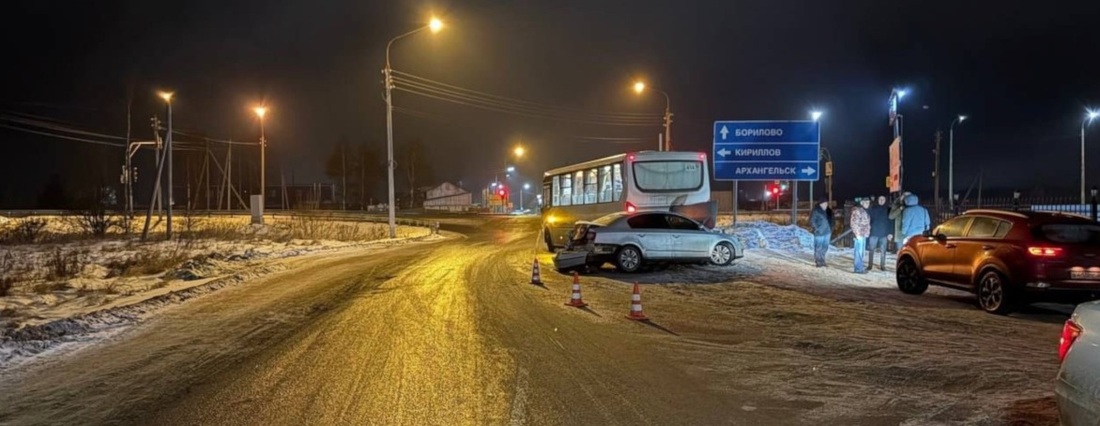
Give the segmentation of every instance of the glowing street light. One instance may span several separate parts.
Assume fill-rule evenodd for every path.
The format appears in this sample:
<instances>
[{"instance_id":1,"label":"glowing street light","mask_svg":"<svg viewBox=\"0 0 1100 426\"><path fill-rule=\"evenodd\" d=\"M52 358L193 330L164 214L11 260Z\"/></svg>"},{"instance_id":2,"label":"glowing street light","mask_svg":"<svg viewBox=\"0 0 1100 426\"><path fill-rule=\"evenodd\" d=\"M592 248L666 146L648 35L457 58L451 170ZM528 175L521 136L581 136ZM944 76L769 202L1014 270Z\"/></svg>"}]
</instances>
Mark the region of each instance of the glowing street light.
<instances>
[{"instance_id":1,"label":"glowing street light","mask_svg":"<svg viewBox=\"0 0 1100 426\"><path fill-rule=\"evenodd\" d=\"M1085 144L1085 127L1100 115L1100 111L1088 109L1086 109L1086 117L1081 126L1081 179L1080 200L1081 204L1086 204L1086 185L1085 181L1086 177Z\"/></svg>"},{"instance_id":2,"label":"glowing street light","mask_svg":"<svg viewBox=\"0 0 1100 426\"><path fill-rule=\"evenodd\" d=\"M967 120L967 115L960 115L952 121L949 127L949 150L948 181L948 190L949 208L954 212L954 199L950 194L954 194L953 185L953 130L955 125Z\"/></svg>"},{"instance_id":3,"label":"glowing street light","mask_svg":"<svg viewBox=\"0 0 1100 426\"><path fill-rule=\"evenodd\" d=\"M824 114L820 111L818 111L814 110L816 111L811 111L811 117L813 121L818 121L821 117Z\"/></svg>"},{"instance_id":4,"label":"glowing street light","mask_svg":"<svg viewBox=\"0 0 1100 426\"><path fill-rule=\"evenodd\" d=\"M260 137L261 159L260 193L262 202L266 201L265 194L266 187L265 184L266 171L265 173L266 157L266 141L264 127L264 123L267 110L268 110L266 106L261 105L254 108L253 111L259 119L261 133Z\"/></svg>"},{"instance_id":5,"label":"glowing street light","mask_svg":"<svg viewBox=\"0 0 1100 426\"><path fill-rule=\"evenodd\" d=\"M664 140L664 146L660 148L665 151L671 150L671 132L672 114L670 108L670 99L668 93L655 88L649 88L662 94L666 100L666 106L664 114L664 127L665 131ZM640 95L647 89L647 85L642 81L639 80L634 83L633 90Z\"/></svg>"},{"instance_id":6,"label":"glowing street light","mask_svg":"<svg viewBox=\"0 0 1100 426\"><path fill-rule=\"evenodd\" d=\"M523 157L525 153L525 148L521 146L518 146L514 148L513 152L516 157L519 158Z\"/></svg>"},{"instance_id":7,"label":"glowing street light","mask_svg":"<svg viewBox=\"0 0 1100 426\"><path fill-rule=\"evenodd\" d=\"M397 36L392 39L387 43L385 53L385 66L382 71L384 78L387 121L387 164L388 186L388 221L390 238L396 238L395 187L395 180L394 173L395 167L393 141L393 122L392 117L393 113L392 92L393 87L392 70L390 58L390 50L395 41L427 29L434 34L439 32L443 27L443 21L433 16L427 25Z\"/></svg>"}]
</instances>

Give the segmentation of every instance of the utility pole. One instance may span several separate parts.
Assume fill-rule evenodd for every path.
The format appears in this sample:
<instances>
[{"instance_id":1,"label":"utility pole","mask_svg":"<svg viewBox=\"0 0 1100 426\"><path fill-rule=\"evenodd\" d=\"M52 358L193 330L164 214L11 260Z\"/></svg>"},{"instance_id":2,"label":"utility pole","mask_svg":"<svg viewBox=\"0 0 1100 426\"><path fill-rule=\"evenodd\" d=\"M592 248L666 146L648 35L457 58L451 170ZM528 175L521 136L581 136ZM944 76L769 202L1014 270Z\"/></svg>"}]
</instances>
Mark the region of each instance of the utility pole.
<instances>
[{"instance_id":1,"label":"utility pole","mask_svg":"<svg viewBox=\"0 0 1100 426\"><path fill-rule=\"evenodd\" d=\"M935 204L937 211L940 210L941 205L940 196L940 179L941 173L940 173L942 130L937 130L935 134L935 141L934 158L935 162L933 175L934 185L934 194Z\"/></svg>"},{"instance_id":2,"label":"utility pole","mask_svg":"<svg viewBox=\"0 0 1100 426\"><path fill-rule=\"evenodd\" d=\"M173 132L172 119L173 121L171 94L167 94L162 94L167 104L168 114L168 123L166 143L167 178L168 182L167 193L168 202L166 208L167 215L166 230L166 240L172 240L172 230L173 194L173 187L174 183L173 178Z\"/></svg>"},{"instance_id":3,"label":"utility pole","mask_svg":"<svg viewBox=\"0 0 1100 426\"><path fill-rule=\"evenodd\" d=\"M346 167L347 163L346 160L347 142L342 143L342 162L341 169L342 179L342 183L341 210L347 210L346 202L347 200L347 172Z\"/></svg>"}]
</instances>

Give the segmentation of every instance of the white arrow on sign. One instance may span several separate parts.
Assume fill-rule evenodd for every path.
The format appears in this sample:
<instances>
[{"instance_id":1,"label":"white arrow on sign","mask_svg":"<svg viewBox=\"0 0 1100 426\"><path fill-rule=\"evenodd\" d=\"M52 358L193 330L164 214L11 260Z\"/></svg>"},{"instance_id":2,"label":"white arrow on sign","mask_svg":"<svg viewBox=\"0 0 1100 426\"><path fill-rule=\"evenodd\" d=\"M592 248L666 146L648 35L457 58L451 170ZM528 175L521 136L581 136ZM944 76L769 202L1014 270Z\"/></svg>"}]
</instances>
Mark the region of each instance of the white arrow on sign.
<instances>
[{"instance_id":1,"label":"white arrow on sign","mask_svg":"<svg viewBox=\"0 0 1100 426\"><path fill-rule=\"evenodd\" d=\"M732 153L732 152L724 148L718 151L717 150L717 154L723 157L723 158Z\"/></svg>"},{"instance_id":2,"label":"white arrow on sign","mask_svg":"<svg viewBox=\"0 0 1100 426\"><path fill-rule=\"evenodd\" d=\"M816 170L808 166L801 170L802 173L807 175L811 175L815 174Z\"/></svg>"},{"instance_id":3,"label":"white arrow on sign","mask_svg":"<svg viewBox=\"0 0 1100 426\"><path fill-rule=\"evenodd\" d=\"M724 125L721 129L719 133L722 135L722 139L725 141L729 132L726 126Z\"/></svg>"}]
</instances>

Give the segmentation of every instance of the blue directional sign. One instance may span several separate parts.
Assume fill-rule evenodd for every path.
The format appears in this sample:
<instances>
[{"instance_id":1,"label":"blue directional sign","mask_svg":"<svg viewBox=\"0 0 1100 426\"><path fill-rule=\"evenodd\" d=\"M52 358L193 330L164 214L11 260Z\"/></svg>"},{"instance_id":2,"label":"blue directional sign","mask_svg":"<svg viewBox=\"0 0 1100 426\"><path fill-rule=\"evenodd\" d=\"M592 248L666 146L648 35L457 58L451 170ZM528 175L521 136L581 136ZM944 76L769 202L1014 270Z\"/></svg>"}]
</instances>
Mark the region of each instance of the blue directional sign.
<instances>
[{"instance_id":1,"label":"blue directional sign","mask_svg":"<svg viewBox=\"0 0 1100 426\"><path fill-rule=\"evenodd\" d=\"M770 181L775 180L816 181L821 173L819 165L820 143L820 127L817 121L716 121L714 125L713 168L716 180Z\"/></svg>"}]
</instances>

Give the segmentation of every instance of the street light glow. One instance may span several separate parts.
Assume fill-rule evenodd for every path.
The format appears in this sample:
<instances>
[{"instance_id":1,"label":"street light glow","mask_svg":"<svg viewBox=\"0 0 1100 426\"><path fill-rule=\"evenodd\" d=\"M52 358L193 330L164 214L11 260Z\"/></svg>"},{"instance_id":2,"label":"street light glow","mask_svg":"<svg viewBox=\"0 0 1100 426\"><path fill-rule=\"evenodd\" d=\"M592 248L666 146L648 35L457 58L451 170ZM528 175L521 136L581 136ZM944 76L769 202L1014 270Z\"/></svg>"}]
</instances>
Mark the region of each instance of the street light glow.
<instances>
[{"instance_id":1,"label":"street light glow","mask_svg":"<svg viewBox=\"0 0 1100 426\"><path fill-rule=\"evenodd\" d=\"M1099 116L1100 116L1100 111L1092 110L1087 110L1087 119L1091 121Z\"/></svg>"},{"instance_id":2,"label":"street light glow","mask_svg":"<svg viewBox=\"0 0 1100 426\"><path fill-rule=\"evenodd\" d=\"M443 27L443 22L439 18L431 17L429 24L429 28L432 33L438 33Z\"/></svg>"},{"instance_id":3,"label":"street light glow","mask_svg":"<svg viewBox=\"0 0 1100 426\"><path fill-rule=\"evenodd\" d=\"M633 88L635 92L639 94L643 93L646 87L645 83L641 81L638 81L634 83Z\"/></svg>"},{"instance_id":4,"label":"street light glow","mask_svg":"<svg viewBox=\"0 0 1100 426\"><path fill-rule=\"evenodd\" d=\"M523 186L523 187L525 190L529 190L530 189L530 185L529 183L525 183Z\"/></svg>"},{"instance_id":5,"label":"street light glow","mask_svg":"<svg viewBox=\"0 0 1100 426\"><path fill-rule=\"evenodd\" d=\"M904 98L907 94L907 90L903 89L898 89L894 91L896 91L898 99Z\"/></svg>"},{"instance_id":6,"label":"street light glow","mask_svg":"<svg viewBox=\"0 0 1100 426\"><path fill-rule=\"evenodd\" d=\"M965 121L968 117L965 115L959 115L958 118L959 122Z\"/></svg>"},{"instance_id":7,"label":"street light glow","mask_svg":"<svg viewBox=\"0 0 1100 426\"><path fill-rule=\"evenodd\" d=\"M521 146L518 146L514 148L513 153L514 153L516 157L523 157L525 153L525 148Z\"/></svg>"},{"instance_id":8,"label":"street light glow","mask_svg":"<svg viewBox=\"0 0 1100 426\"><path fill-rule=\"evenodd\" d=\"M167 102L171 102L174 93L172 92L160 91L159 93L158 91L158 96L165 100Z\"/></svg>"},{"instance_id":9,"label":"street light glow","mask_svg":"<svg viewBox=\"0 0 1100 426\"><path fill-rule=\"evenodd\" d=\"M814 110L816 111L812 111L811 114L812 120L817 121L818 121L823 114L823 112Z\"/></svg>"},{"instance_id":10,"label":"street light glow","mask_svg":"<svg viewBox=\"0 0 1100 426\"><path fill-rule=\"evenodd\" d=\"M513 166L508 166L506 169L506 171L510 173L515 171L515 167Z\"/></svg>"},{"instance_id":11,"label":"street light glow","mask_svg":"<svg viewBox=\"0 0 1100 426\"><path fill-rule=\"evenodd\" d=\"M265 117L267 109L265 106L259 106L254 108L254 111L257 116L261 119Z\"/></svg>"}]
</instances>

